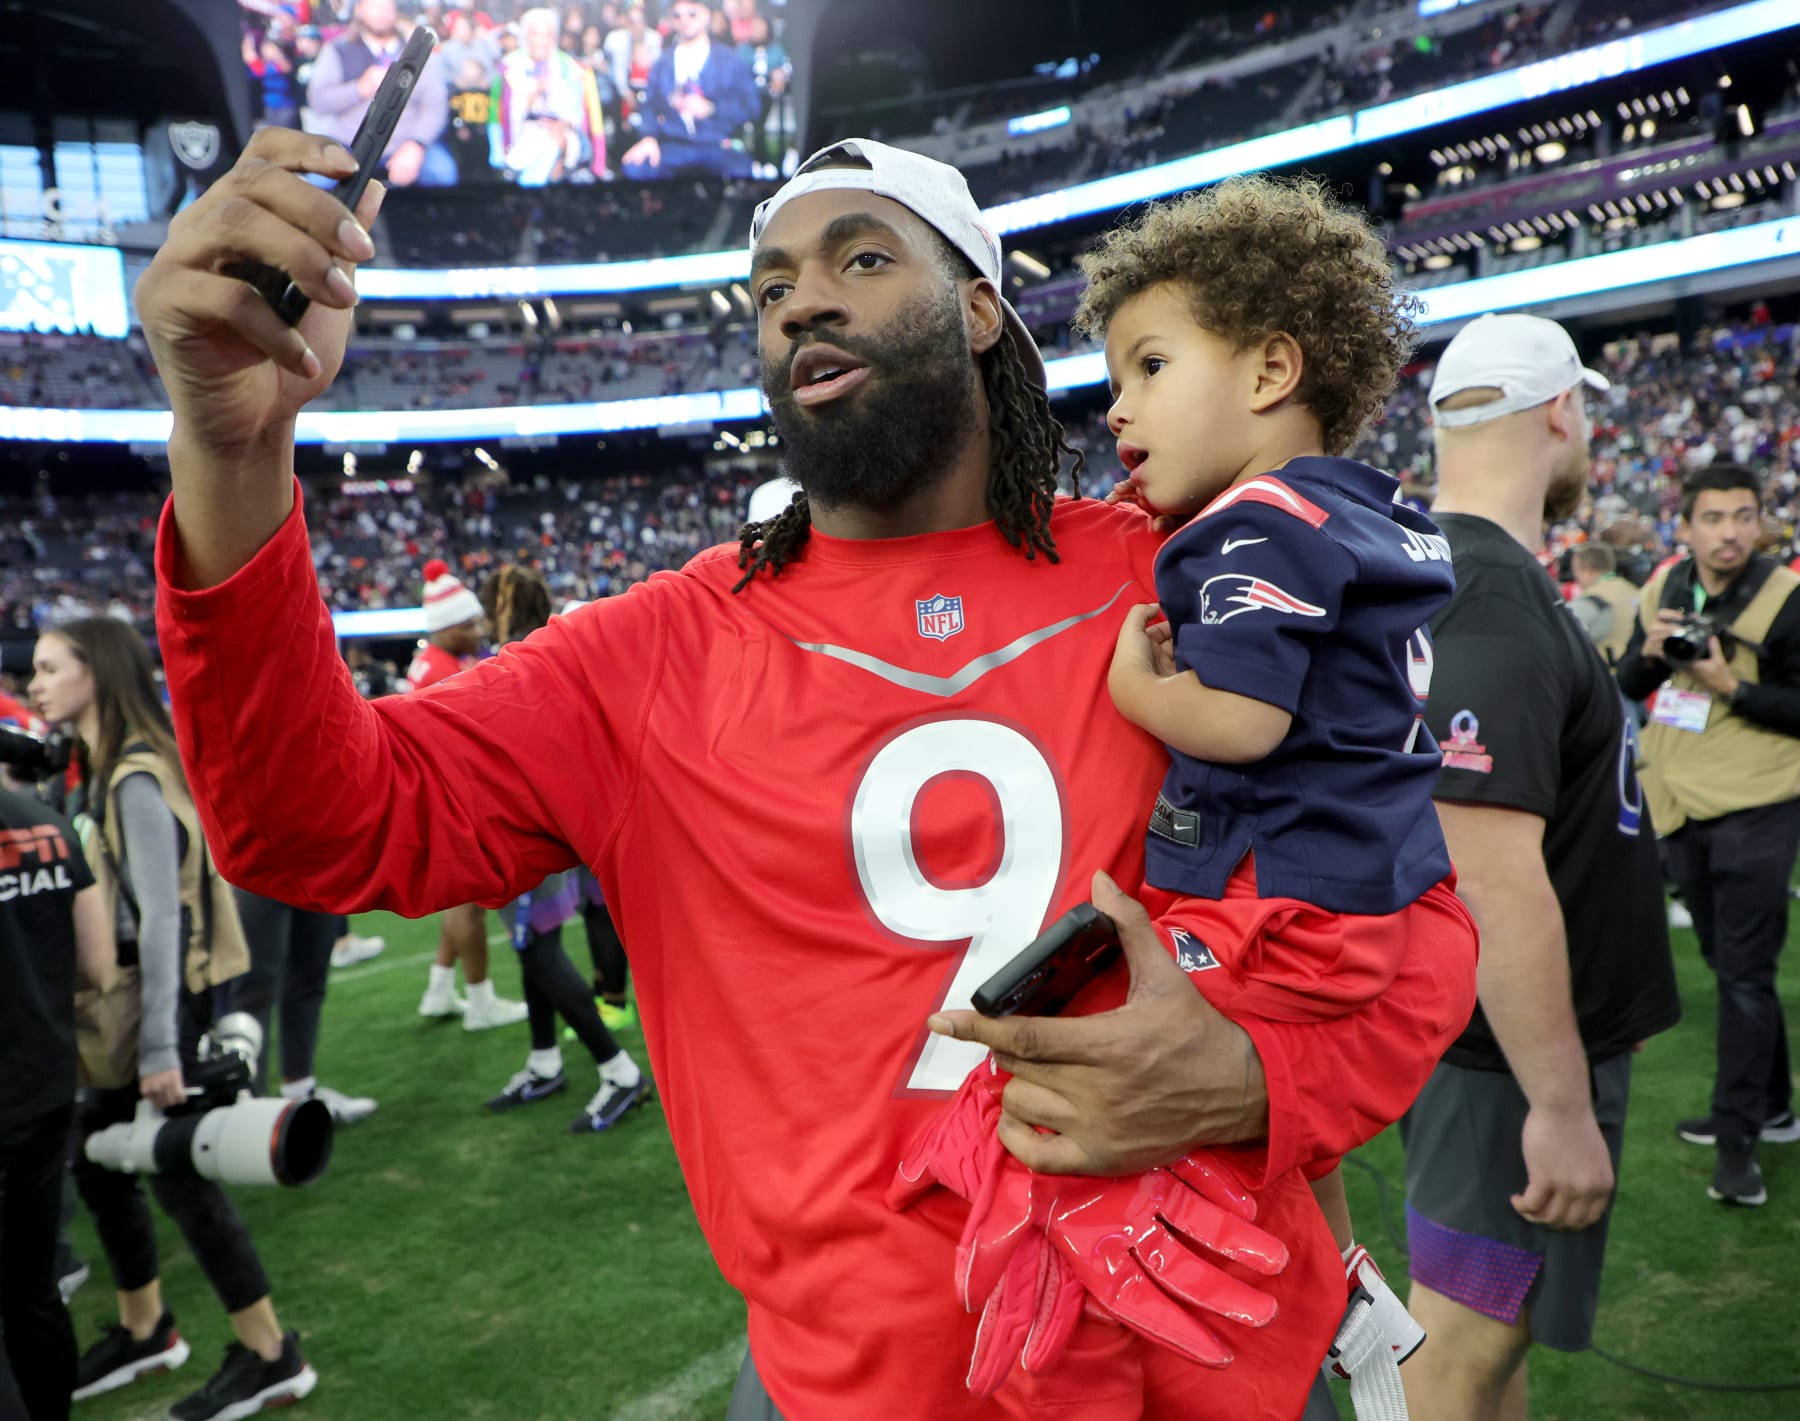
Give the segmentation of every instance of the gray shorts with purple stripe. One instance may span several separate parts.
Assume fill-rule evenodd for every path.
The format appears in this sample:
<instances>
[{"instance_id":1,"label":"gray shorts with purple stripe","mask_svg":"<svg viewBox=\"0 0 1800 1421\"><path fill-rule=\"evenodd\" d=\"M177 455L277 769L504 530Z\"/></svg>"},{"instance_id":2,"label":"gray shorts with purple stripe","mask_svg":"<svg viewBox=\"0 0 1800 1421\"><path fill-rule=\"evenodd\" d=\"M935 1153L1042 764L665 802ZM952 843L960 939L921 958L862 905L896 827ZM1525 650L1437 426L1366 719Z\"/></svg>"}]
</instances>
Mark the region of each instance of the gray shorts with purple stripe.
<instances>
[{"instance_id":1,"label":"gray shorts with purple stripe","mask_svg":"<svg viewBox=\"0 0 1800 1421\"><path fill-rule=\"evenodd\" d=\"M1529 1104L1513 1075L1440 1063L1400 1125L1407 1156L1407 1221L1411 1279L1477 1312L1512 1326L1526 1315L1533 1340L1558 1350L1579 1351L1590 1345L1611 1210L1597 1224L1578 1232L1555 1232L1520 1218L1510 1201L1528 1182L1520 1139ZM1595 1113L1618 1175L1629 1090L1631 1058L1629 1051L1589 1065Z\"/></svg>"}]
</instances>

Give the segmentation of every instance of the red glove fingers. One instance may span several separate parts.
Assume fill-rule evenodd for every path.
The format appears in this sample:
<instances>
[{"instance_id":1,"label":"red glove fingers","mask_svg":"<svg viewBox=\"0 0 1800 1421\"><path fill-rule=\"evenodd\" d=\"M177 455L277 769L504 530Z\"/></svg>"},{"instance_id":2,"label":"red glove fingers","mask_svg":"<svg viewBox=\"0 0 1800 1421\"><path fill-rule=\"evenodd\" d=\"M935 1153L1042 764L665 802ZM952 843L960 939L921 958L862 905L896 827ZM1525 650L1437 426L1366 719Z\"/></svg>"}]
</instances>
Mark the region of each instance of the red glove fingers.
<instances>
[{"instance_id":1,"label":"red glove fingers","mask_svg":"<svg viewBox=\"0 0 1800 1421\"><path fill-rule=\"evenodd\" d=\"M948 1105L921 1130L899 1164L884 1199L893 1211L904 1211L937 1186L947 1187L967 1201L975 1198L1005 1152L996 1135L1001 1108L1000 1097L1008 1077L998 1074L990 1059L972 1070Z\"/></svg>"},{"instance_id":2,"label":"red glove fingers","mask_svg":"<svg viewBox=\"0 0 1800 1421\"><path fill-rule=\"evenodd\" d=\"M1254 1222L1257 1212L1256 1200L1243 1185L1234 1171L1210 1151L1186 1155L1165 1167L1191 1189L1215 1205L1247 1221Z\"/></svg>"},{"instance_id":3,"label":"red glove fingers","mask_svg":"<svg viewBox=\"0 0 1800 1421\"><path fill-rule=\"evenodd\" d=\"M975 1396L988 1397L1004 1383L1014 1364L1022 1361L1027 1370L1046 1371L1061 1355L1081 1315L1086 1292L1041 1233L1034 1229L1011 1251L1003 1275L984 1306L967 1377L968 1388Z\"/></svg>"},{"instance_id":4,"label":"red glove fingers","mask_svg":"<svg viewBox=\"0 0 1800 1421\"><path fill-rule=\"evenodd\" d=\"M1283 1242L1251 1223L1227 1213L1208 1200L1178 1185L1170 1189L1158 1200L1157 1209L1161 1218L1176 1232L1185 1238L1266 1276L1274 1276L1283 1271L1289 1259L1288 1249Z\"/></svg>"}]
</instances>

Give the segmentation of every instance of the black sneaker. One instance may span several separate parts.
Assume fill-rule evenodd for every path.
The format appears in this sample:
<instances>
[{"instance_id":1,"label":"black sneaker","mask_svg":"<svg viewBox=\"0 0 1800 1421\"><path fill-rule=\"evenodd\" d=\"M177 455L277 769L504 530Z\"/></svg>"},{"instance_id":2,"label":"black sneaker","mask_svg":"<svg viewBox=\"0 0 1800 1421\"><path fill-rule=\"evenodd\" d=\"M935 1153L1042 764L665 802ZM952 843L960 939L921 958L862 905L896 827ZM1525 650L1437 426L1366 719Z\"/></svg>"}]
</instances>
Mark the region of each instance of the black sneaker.
<instances>
[{"instance_id":1,"label":"black sneaker","mask_svg":"<svg viewBox=\"0 0 1800 1421\"><path fill-rule=\"evenodd\" d=\"M1791 1109L1768 1119L1761 1128L1759 1138L1764 1143L1786 1144L1800 1142L1800 1122ZM1682 1120L1677 1123L1676 1129L1680 1138L1693 1144L1710 1147L1717 1145L1717 1127L1713 1118L1709 1116Z\"/></svg>"},{"instance_id":2,"label":"black sneaker","mask_svg":"<svg viewBox=\"0 0 1800 1421\"><path fill-rule=\"evenodd\" d=\"M647 1093L648 1081L641 1076L638 1081L629 1086L624 1086L602 1079L598 1090L588 1103L583 1113L572 1122L570 1128L571 1133L586 1134L604 1131L617 1124L630 1109L644 1099Z\"/></svg>"},{"instance_id":3,"label":"black sneaker","mask_svg":"<svg viewBox=\"0 0 1800 1421\"><path fill-rule=\"evenodd\" d=\"M1756 1156L1756 1147L1754 1141L1737 1141L1725 1139L1718 1146L1718 1160L1712 1185L1708 1189L1709 1197L1716 1201L1737 1206L1752 1207L1763 1205L1768 1197Z\"/></svg>"},{"instance_id":4,"label":"black sneaker","mask_svg":"<svg viewBox=\"0 0 1800 1421\"><path fill-rule=\"evenodd\" d=\"M202 1388L174 1405L169 1412L172 1421L238 1421L270 1407L290 1405L308 1395L317 1384L317 1373L306 1364L300 1352L295 1331L290 1330L283 1334L282 1352L274 1362L265 1362L258 1354L235 1341L227 1347L221 1367Z\"/></svg>"},{"instance_id":5,"label":"black sneaker","mask_svg":"<svg viewBox=\"0 0 1800 1421\"><path fill-rule=\"evenodd\" d=\"M172 1315L165 1311L153 1332L143 1341L135 1340L123 1325L105 1327L101 1340L83 1354L78 1363L73 1400L81 1400L123 1387L143 1378L168 1372L184 1365L192 1351L176 1329Z\"/></svg>"},{"instance_id":6,"label":"black sneaker","mask_svg":"<svg viewBox=\"0 0 1800 1421\"><path fill-rule=\"evenodd\" d=\"M527 1068L516 1073L509 1081L501 1093L485 1102L485 1109L496 1112L503 1112L522 1105L545 1099L566 1089L568 1084L566 1076L560 1069L552 1076L541 1076Z\"/></svg>"}]
</instances>

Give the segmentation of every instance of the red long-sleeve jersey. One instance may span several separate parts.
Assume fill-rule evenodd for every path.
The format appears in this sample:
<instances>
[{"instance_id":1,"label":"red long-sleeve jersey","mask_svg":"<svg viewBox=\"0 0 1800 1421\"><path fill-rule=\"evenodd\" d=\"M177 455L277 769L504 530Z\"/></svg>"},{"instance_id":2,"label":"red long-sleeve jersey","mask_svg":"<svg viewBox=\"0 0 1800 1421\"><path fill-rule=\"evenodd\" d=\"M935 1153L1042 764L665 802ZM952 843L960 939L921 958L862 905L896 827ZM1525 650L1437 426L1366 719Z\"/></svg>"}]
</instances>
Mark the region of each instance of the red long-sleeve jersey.
<instances>
[{"instance_id":1,"label":"red long-sleeve jersey","mask_svg":"<svg viewBox=\"0 0 1800 1421\"><path fill-rule=\"evenodd\" d=\"M952 1300L951 1253L966 1207L944 1193L898 1216L881 1197L904 1147L978 1054L923 1030L932 1010L955 1005L1087 889L1095 867L1128 885L1142 882L1144 817L1167 765L1162 746L1115 714L1104 683L1121 618L1152 596L1154 538L1141 514L1091 502L1059 503L1052 525L1061 562L1029 561L990 526L874 542L813 536L793 565L733 596L735 557L719 548L618 598L588 605L429 691L367 704L356 695L318 595L297 494L295 513L244 570L211 590L183 591L172 509L158 534L159 630L185 763L220 870L241 886L298 905L420 914L473 899L497 905L577 862L593 867L630 952L649 1052L697 1216L724 1275L748 1298L752 1351L766 1388L789 1421L1099 1414L1077 1399L1078 1379L1016 1379L993 1402L973 1402L962 1382L975 1324ZM1472 964L1432 962L1415 952L1385 996L1363 1014L1319 1023L1246 1022L1270 1083L1270 1137L1247 1165L1261 1186L1261 1222L1288 1242L1294 1261L1273 1287L1282 1315L1261 1333L1222 1322L1239 1360L1217 1373L1141 1343L1146 1417L1294 1417L1344 1304L1341 1265L1298 1167L1351 1148L1403 1110L1462 1019Z\"/></svg>"}]
</instances>

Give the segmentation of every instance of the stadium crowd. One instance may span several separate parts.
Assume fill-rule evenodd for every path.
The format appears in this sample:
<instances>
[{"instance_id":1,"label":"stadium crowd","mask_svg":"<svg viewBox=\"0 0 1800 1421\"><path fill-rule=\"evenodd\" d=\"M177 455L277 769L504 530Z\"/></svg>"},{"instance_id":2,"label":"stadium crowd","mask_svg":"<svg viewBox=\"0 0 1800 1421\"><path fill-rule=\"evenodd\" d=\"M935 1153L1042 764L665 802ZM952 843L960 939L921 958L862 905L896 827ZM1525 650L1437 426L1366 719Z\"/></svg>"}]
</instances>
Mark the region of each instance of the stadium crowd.
<instances>
[{"instance_id":1,"label":"stadium crowd","mask_svg":"<svg viewBox=\"0 0 1800 1421\"><path fill-rule=\"evenodd\" d=\"M438 484L407 495L328 496L314 546L323 596L337 610L418 605L420 566L431 557L446 557L470 573L505 557L528 557L540 564L558 598L583 600L616 594L660 569L678 567L699 549L735 538L749 492L768 473L745 467L712 478L695 473L669 479L633 474L600 476L567 485L500 489ZM1557 553L1616 524L1653 532L1659 554L1671 547L1681 475L1718 460L1770 468L1770 538L1789 548L1800 527L1800 326L1770 324L1767 308L1758 304L1740 324L1707 329L1684 351L1672 335L1645 335L1611 344L1598 364L1615 386L1596 401L1591 501L1578 520L1556 530L1547 551ZM148 623L153 601L150 548L159 497L148 493L77 501L52 498L0 498L0 626L15 637L93 609ZM1358 456L1395 473L1416 497L1427 499L1435 479L1424 396L1430 371L1424 366L1409 373ZM1098 497L1111 487L1116 467L1102 416L1064 412L1073 444L1088 455L1083 492ZM535 378L562 398L583 398L608 375L575 359L546 364ZM417 408L455 398L440 368L418 355L407 372L418 384ZM720 356L741 364L746 351ZM754 378L734 364L733 377Z\"/></svg>"}]
</instances>

